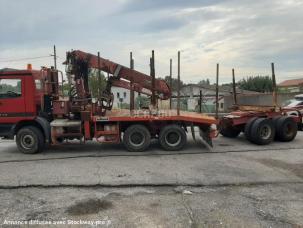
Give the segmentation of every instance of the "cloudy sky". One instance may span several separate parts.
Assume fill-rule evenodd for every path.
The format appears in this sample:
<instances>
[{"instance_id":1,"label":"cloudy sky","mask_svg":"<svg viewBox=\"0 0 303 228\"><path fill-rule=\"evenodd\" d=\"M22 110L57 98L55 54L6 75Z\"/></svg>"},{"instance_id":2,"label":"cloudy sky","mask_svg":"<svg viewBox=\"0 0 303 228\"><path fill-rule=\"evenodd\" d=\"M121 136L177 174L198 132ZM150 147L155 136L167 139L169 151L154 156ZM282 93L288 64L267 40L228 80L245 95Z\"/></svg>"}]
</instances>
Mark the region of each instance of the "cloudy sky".
<instances>
[{"instance_id":1,"label":"cloudy sky","mask_svg":"<svg viewBox=\"0 0 303 228\"><path fill-rule=\"evenodd\" d=\"M299 77L303 77L303 0L145 0L65 0L54 0L50 1L34 0L21 1L15 0L0 0L0 68L6 67L23 68L29 61L36 68L53 65L53 60L49 56L52 51L52 45L56 43L60 69L65 70L61 63L65 58L65 52L71 49L78 49L93 53L100 51L102 56L125 65L129 66L129 51L133 52L136 69L149 74L149 58L154 48L156 57L156 73L159 78L169 74L169 59L173 58L174 68L174 74L176 74L177 51L181 50L181 77L184 81L193 83L209 77L214 83L216 63L220 63L221 83L231 81L231 69L235 67L237 79L250 75L270 75L270 62L275 62L278 81Z\"/></svg>"}]
</instances>

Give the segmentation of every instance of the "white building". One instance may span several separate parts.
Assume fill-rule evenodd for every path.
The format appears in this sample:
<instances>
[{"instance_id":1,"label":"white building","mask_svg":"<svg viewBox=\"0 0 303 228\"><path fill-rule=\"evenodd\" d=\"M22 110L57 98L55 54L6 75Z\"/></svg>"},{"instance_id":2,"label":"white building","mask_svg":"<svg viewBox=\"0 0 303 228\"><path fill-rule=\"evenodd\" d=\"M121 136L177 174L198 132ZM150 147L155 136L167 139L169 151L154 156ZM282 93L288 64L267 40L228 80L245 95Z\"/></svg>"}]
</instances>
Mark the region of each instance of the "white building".
<instances>
[{"instance_id":1,"label":"white building","mask_svg":"<svg viewBox=\"0 0 303 228\"><path fill-rule=\"evenodd\" d=\"M129 105L130 103L130 90L124 88L112 86L111 90L114 96L113 108L121 108L121 105L125 105L125 104ZM134 93L135 97L135 102L138 95L138 93L136 92Z\"/></svg>"}]
</instances>

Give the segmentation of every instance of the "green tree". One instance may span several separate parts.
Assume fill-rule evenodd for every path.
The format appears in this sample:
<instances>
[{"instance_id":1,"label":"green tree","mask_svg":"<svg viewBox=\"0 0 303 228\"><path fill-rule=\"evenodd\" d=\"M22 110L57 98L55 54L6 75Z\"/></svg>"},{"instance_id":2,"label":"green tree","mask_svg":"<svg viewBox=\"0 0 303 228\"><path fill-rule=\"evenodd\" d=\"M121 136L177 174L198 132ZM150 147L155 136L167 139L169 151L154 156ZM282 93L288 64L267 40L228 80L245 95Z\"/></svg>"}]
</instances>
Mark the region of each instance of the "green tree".
<instances>
[{"instance_id":1,"label":"green tree","mask_svg":"<svg viewBox=\"0 0 303 228\"><path fill-rule=\"evenodd\" d=\"M100 91L103 91L105 89L106 85L106 81L107 81L103 73L101 71L101 82L99 86L98 75L98 70L94 69L91 69L89 72L88 80L89 88L91 94L93 98L97 98L98 96L98 89L100 85ZM68 83L64 83L63 86L63 90L64 96L68 96L70 90L70 86Z\"/></svg>"},{"instance_id":2,"label":"green tree","mask_svg":"<svg viewBox=\"0 0 303 228\"><path fill-rule=\"evenodd\" d=\"M172 78L172 86L171 91L177 91L178 87L178 80L176 78ZM170 84L170 76L165 76L164 80L166 81L169 86ZM182 87L182 86L186 85L181 79L180 81L180 87Z\"/></svg>"},{"instance_id":3,"label":"green tree","mask_svg":"<svg viewBox=\"0 0 303 228\"><path fill-rule=\"evenodd\" d=\"M105 89L106 85L106 81L107 81L104 74L101 71L101 82L99 85L98 76L98 70L96 69L91 69L89 72L88 80L90 92L93 98L99 97L98 96L98 91L99 87L101 92L102 91Z\"/></svg>"},{"instance_id":4,"label":"green tree","mask_svg":"<svg viewBox=\"0 0 303 228\"><path fill-rule=\"evenodd\" d=\"M198 82L198 85L210 85L210 80L207 78L206 80L204 79Z\"/></svg>"},{"instance_id":5,"label":"green tree","mask_svg":"<svg viewBox=\"0 0 303 228\"><path fill-rule=\"evenodd\" d=\"M263 92L272 92L273 90L272 83L272 79L268 76L251 76L241 80L236 84L238 84L240 89L248 90L253 91L265 93Z\"/></svg>"}]
</instances>

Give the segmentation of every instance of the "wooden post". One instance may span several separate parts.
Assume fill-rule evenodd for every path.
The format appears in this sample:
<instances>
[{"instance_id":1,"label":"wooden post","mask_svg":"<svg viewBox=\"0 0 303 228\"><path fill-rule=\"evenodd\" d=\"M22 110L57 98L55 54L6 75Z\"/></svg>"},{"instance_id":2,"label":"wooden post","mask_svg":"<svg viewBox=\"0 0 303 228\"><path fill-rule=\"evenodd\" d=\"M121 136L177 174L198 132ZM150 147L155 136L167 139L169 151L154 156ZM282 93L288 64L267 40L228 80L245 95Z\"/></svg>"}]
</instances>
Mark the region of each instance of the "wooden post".
<instances>
[{"instance_id":1,"label":"wooden post","mask_svg":"<svg viewBox=\"0 0 303 228\"><path fill-rule=\"evenodd\" d=\"M100 67L101 69L100 60L100 52L98 52L98 99L100 102L101 96L101 71Z\"/></svg>"},{"instance_id":2,"label":"wooden post","mask_svg":"<svg viewBox=\"0 0 303 228\"><path fill-rule=\"evenodd\" d=\"M135 107L133 106L135 106L134 95L133 83L133 79L131 79L130 84L130 111L133 111ZM132 54L132 52L130 52L130 69L134 69L134 60Z\"/></svg>"},{"instance_id":3,"label":"wooden post","mask_svg":"<svg viewBox=\"0 0 303 228\"><path fill-rule=\"evenodd\" d=\"M178 76L177 89L177 114L179 117L180 113L180 51L178 51L178 71L177 78Z\"/></svg>"},{"instance_id":4,"label":"wooden post","mask_svg":"<svg viewBox=\"0 0 303 228\"><path fill-rule=\"evenodd\" d=\"M237 94L236 89L235 76L235 72L233 68L232 70L232 83L233 91L234 105L237 105Z\"/></svg>"},{"instance_id":5,"label":"wooden post","mask_svg":"<svg viewBox=\"0 0 303 228\"><path fill-rule=\"evenodd\" d=\"M199 107L199 112L202 113L202 90L200 90L199 99L200 104Z\"/></svg>"},{"instance_id":6,"label":"wooden post","mask_svg":"<svg viewBox=\"0 0 303 228\"><path fill-rule=\"evenodd\" d=\"M156 99L155 88L155 65L154 50L152 50L152 56L150 60L151 69L152 85L152 92L151 103L154 109L156 107L156 103L157 103Z\"/></svg>"},{"instance_id":7,"label":"wooden post","mask_svg":"<svg viewBox=\"0 0 303 228\"><path fill-rule=\"evenodd\" d=\"M169 85L171 92L172 90L172 59L170 59L170 70L169 81ZM170 109L172 109L172 97L170 97Z\"/></svg>"},{"instance_id":8,"label":"wooden post","mask_svg":"<svg viewBox=\"0 0 303 228\"><path fill-rule=\"evenodd\" d=\"M275 70L274 63L271 63L272 72L272 76L273 90L273 104L276 108L278 106L277 101L277 90L276 83Z\"/></svg>"},{"instance_id":9,"label":"wooden post","mask_svg":"<svg viewBox=\"0 0 303 228\"><path fill-rule=\"evenodd\" d=\"M217 120L218 118L218 114L219 104L218 99L219 101L219 64L217 64L216 75L216 106L215 113L216 111L215 116Z\"/></svg>"}]
</instances>

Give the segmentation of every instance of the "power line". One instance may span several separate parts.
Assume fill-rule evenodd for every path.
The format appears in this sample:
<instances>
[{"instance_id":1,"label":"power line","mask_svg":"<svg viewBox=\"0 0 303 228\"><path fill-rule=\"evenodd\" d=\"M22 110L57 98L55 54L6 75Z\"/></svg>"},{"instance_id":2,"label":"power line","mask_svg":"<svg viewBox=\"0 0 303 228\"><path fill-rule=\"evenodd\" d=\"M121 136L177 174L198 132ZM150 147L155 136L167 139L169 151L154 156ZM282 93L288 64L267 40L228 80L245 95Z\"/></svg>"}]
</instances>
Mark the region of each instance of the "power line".
<instances>
[{"instance_id":1,"label":"power line","mask_svg":"<svg viewBox=\"0 0 303 228\"><path fill-rule=\"evenodd\" d=\"M45 56L31 57L26 58L12 59L4 60L0 60L0 62L14 62L28 60L40 59L45 58L50 58L54 56L50 55L47 55L49 56ZM59 58L58 56L55 58Z\"/></svg>"}]
</instances>

